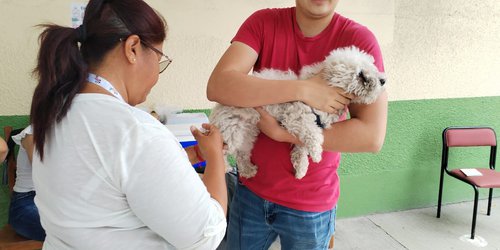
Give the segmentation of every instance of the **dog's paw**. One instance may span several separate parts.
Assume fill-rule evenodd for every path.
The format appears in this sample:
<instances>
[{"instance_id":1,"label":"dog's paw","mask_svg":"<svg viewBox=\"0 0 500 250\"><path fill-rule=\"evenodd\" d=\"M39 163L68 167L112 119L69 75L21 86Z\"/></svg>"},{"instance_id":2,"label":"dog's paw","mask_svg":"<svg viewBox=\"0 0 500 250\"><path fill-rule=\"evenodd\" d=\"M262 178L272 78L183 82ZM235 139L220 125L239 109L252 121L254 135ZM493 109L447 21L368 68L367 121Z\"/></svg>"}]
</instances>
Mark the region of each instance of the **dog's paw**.
<instances>
[{"instance_id":1,"label":"dog's paw","mask_svg":"<svg viewBox=\"0 0 500 250\"><path fill-rule=\"evenodd\" d=\"M310 156L312 161L316 163L319 163L322 159L322 153L320 152L318 153L312 153Z\"/></svg>"},{"instance_id":2,"label":"dog's paw","mask_svg":"<svg viewBox=\"0 0 500 250\"><path fill-rule=\"evenodd\" d=\"M298 168L300 169L296 169L295 178L297 179L301 179L305 176L307 172L307 168Z\"/></svg>"},{"instance_id":3,"label":"dog's paw","mask_svg":"<svg viewBox=\"0 0 500 250\"><path fill-rule=\"evenodd\" d=\"M245 178L251 178L255 176L257 172L257 167L252 165L253 166L238 167L238 171L239 175Z\"/></svg>"}]
</instances>

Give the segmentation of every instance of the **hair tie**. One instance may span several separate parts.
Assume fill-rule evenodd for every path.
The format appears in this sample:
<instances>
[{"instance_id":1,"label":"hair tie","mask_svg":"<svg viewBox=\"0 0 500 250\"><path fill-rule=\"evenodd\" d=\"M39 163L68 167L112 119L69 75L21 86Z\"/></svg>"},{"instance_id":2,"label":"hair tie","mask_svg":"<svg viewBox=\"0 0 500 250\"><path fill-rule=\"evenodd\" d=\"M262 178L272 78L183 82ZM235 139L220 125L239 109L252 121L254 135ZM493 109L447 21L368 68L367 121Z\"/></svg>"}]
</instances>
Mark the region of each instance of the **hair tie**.
<instances>
[{"instance_id":1,"label":"hair tie","mask_svg":"<svg viewBox=\"0 0 500 250\"><path fill-rule=\"evenodd\" d=\"M77 34L77 41L81 43L85 42L85 41L87 38L86 33L86 29L84 24L81 24L80 26L75 29L75 31Z\"/></svg>"}]
</instances>

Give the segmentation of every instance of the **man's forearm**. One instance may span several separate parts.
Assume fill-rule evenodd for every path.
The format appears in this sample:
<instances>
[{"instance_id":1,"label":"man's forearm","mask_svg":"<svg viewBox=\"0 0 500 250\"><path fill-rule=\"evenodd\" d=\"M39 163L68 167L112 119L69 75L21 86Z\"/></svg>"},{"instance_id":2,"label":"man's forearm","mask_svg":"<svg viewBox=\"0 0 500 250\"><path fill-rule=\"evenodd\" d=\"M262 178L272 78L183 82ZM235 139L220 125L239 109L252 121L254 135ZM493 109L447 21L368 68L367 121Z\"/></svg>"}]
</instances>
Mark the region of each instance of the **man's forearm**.
<instances>
[{"instance_id":1,"label":"man's forearm","mask_svg":"<svg viewBox=\"0 0 500 250\"><path fill-rule=\"evenodd\" d=\"M241 107L256 107L271 104L295 101L299 99L298 95L300 86L296 81L272 80L263 79L248 75L235 71L219 72L211 78L207 90L207 96L210 101L214 101L226 105Z\"/></svg>"},{"instance_id":2,"label":"man's forearm","mask_svg":"<svg viewBox=\"0 0 500 250\"><path fill-rule=\"evenodd\" d=\"M364 123L358 119L352 119L334 124L331 129L325 129L323 133L324 137L325 137L323 147L326 151L349 152L376 152L380 151L384 142L385 134L385 130L381 131L377 131L377 129L373 128L369 125Z\"/></svg>"},{"instance_id":3,"label":"man's forearm","mask_svg":"<svg viewBox=\"0 0 500 250\"><path fill-rule=\"evenodd\" d=\"M328 151L349 152L376 152L380 151L383 145L385 138L387 122L387 112L388 106L387 97L387 93L383 92L376 102L369 105L350 105L351 119L345 121L334 123L330 129L325 129L323 133L324 137L324 141L323 148Z\"/></svg>"}]
</instances>

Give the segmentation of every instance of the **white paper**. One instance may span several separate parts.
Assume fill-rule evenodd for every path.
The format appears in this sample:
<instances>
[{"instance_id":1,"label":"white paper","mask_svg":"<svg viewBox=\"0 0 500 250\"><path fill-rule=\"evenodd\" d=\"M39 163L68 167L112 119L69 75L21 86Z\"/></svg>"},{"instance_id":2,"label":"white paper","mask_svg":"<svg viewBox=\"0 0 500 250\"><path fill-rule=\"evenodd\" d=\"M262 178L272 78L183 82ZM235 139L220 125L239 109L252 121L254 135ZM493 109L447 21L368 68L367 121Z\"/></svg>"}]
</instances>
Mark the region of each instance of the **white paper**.
<instances>
[{"instance_id":1,"label":"white paper","mask_svg":"<svg viewBox=\"0 0 500 250\"><path fill-rule=\"evenodd\" d=\"M182 113L178 114L171 114L167 115L166 123L167 125L176 124L194 124L209 123L209 119L205 113Z\"/></svg>"},{"instance_id":2,"label":"white paper","mask_svg":"<svg viewBox=\"0 0 500 250\"><path fill-rule=\"evenodd\" d=\"M482 176L481 171L480 173L477 169L471 168L467 168L469 169L459 169L467 176Z\"/></svg>"},{"instance_id":3,"label":"white paper","mask_svg":"<svg viewBox=\"0 0 500 250\"><path fill-rule=\"evenodd\" d=\"M72 27L75 28L79 26L83 23L83 19L85 10L87 4L85 3L72 3L71 6L71 19Z\"/></svg>"},{"instance_id":4,"label":"white paper","mask_svg":"<svg viewBox=\"0 0 500 250\"><path fill-rule=\"evenodd\" d=\"M169 124L165 125L179 141L180 142L186 142L195 141L195 139L191 132L190 127L193 126L197 127L199 130L201 127L201 123L190 123L188 124Z\"/></svg>"}]
</instances>

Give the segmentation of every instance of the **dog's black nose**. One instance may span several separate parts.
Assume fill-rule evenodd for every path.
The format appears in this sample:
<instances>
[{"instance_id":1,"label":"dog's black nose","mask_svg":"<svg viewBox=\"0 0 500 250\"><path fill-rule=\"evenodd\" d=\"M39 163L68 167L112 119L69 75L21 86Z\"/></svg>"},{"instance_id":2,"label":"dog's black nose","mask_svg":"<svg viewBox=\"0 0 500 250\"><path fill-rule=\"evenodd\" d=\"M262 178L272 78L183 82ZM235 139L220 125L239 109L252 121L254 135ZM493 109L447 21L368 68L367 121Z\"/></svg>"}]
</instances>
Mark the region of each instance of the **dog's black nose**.
<instances>
[{"instance_id":1,"label":"dog's black nose","mask_svg":"<svg viewBox=\"0 0 500 250\"><path fill-rule=\"evenodd\" d=\"M383 86L385 84L386 80L384 79L380 79L381 86Z\"/></svg>"}]
</instances>

